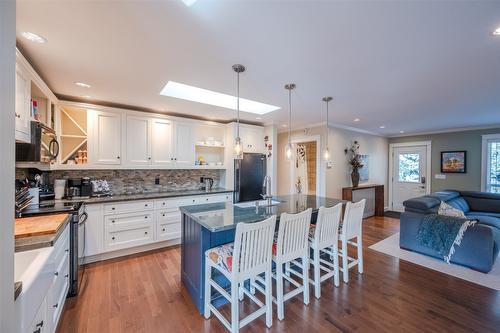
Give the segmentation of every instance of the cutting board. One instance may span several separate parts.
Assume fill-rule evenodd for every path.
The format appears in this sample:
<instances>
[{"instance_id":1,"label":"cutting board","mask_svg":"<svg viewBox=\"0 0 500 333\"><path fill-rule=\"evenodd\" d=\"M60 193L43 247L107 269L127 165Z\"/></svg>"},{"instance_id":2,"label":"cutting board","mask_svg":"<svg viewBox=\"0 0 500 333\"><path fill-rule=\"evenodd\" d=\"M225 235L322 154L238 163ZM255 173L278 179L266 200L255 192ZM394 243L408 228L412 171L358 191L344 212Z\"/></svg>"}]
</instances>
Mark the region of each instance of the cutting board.
<instances>
[{"instance_id":1,"label":"cutting board","mask_svg":"<svg viewBox=\"0 0 500 333\"><path fill-rule=\"evenodd\" d=\"M55 234L64 223L69 217L69 214L54 214L55 215L32 216L34 217L17 218L15 221L15 239L21 238L44 235L48 235Z\"/></svg>"}]
</instances>

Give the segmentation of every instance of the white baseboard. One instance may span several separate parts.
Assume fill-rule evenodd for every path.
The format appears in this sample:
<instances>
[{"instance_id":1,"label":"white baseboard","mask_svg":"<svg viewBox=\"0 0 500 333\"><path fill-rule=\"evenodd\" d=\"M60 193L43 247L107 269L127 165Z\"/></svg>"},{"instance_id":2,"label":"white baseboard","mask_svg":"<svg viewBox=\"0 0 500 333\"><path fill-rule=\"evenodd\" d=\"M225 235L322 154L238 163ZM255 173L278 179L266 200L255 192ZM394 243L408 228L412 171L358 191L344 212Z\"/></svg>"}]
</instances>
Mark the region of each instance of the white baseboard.
<instances>
[{"instance_id":1,"label":"white baseboard","mask_svg":"<svg viewBox=\"0 0 500 333\"><path fill-rule=\"evenodd\" d=\"M79 259L81 264L87 264L116 258L144 252L177 245L181 244L181 238L176 239L158 242L153 243L126 249L103 253L96 255L84 257Z\"/></svg>"}]
</instances>

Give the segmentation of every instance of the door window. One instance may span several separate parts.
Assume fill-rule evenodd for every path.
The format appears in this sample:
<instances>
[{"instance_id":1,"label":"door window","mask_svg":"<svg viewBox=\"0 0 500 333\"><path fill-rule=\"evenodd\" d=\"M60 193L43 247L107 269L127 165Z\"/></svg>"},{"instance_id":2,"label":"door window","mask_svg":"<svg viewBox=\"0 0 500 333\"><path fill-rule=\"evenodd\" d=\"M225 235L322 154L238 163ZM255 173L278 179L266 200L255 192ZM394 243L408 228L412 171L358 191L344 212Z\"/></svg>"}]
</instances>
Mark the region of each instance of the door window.
<instances>
[{"instance_id":1,"label":"door window","mask_svg":"<svg viewBox=\"0 0 500 333\"><path fill-rule=\"evenodd\" d=\"M485 178L486 190L487 192L496 193L500 193L500 134L499 137L490 139L486 141L486 180Z\"/></svg>"},{"instance_id":2,"label":"door window","mask_svg":"<svg viewBox=\"0 0 500 333\"><path fill-rule=\"evenodd\" d=\"M416 183L420 182L420 154L416 153L403 153L398 155L399 157L399 174L398 178L399 182L407 182Z\"/></svg>"}]
</instances>

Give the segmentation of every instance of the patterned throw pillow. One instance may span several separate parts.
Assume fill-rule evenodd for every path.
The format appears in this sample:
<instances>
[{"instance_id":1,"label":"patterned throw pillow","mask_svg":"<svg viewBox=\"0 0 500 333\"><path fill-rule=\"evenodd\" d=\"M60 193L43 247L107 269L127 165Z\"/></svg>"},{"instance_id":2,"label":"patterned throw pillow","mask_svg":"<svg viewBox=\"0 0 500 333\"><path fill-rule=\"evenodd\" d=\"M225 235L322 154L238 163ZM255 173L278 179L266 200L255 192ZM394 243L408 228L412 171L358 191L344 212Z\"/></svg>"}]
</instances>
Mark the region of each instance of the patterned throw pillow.
<instances>
[{"instance_id":1,"label":"patterned throw pillow","mask_svg":"<svg viewBox=\"0 0 500 333\"><path fill-rule=\"evenodd\" d=\"M438 215L443 215L455 217L464 218L466 217L463 211L459 210L460 209L455 208L448 204L442 201L439 207L438 211Z\"/></svg>"}]
</instances>

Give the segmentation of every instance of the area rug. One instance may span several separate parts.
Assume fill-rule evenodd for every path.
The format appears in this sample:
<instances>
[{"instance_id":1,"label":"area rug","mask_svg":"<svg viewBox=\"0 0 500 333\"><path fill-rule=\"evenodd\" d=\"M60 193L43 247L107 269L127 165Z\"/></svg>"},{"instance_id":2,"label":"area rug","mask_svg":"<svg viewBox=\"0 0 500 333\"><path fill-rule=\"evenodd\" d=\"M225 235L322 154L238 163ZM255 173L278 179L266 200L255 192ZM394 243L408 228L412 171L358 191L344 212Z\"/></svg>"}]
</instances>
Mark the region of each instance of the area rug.
<instances>
[{"instance_id":1,"label":"area rug","mask_svg":"<svg viewBox=\"0 0 500 333\"><path fill-rule=\"evenodd\" d=\"M462 279L476 284L500 291L500 261L498 257L491 271L487 274L476 271L462 266L451 264L450 265L441 260L410 251L400 249L399 244L399 232L369 247L369 249L389 255L406 261Z\"/></svg>"}]
</instances>

